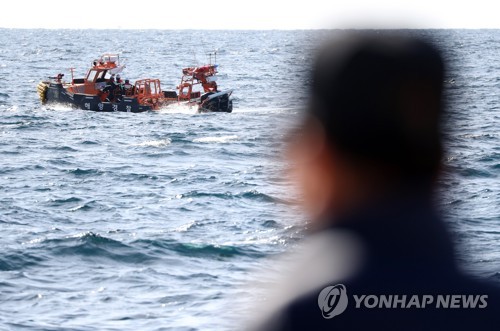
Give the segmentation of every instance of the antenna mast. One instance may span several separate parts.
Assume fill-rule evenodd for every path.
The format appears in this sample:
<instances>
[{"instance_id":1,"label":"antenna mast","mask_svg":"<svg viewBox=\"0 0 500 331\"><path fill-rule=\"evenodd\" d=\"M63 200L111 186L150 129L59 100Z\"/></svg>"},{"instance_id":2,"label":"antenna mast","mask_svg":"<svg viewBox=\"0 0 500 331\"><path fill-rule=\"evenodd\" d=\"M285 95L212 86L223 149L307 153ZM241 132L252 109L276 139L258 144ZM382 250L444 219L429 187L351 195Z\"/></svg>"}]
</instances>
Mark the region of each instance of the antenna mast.
<instances>
[{"instance_id":1,"label":"antenna mast","mask_svg":"<svg viewBox=\"0 0 500 331\"><path fill-rule=\"evenodd\" d=\"M214 52L210 52L208 53L209 57L209 64L212 65L212 56L214 56L214 64L213 62L214 66L217 62L217 50L212 51Z\"/></svg>"}]
</instances>

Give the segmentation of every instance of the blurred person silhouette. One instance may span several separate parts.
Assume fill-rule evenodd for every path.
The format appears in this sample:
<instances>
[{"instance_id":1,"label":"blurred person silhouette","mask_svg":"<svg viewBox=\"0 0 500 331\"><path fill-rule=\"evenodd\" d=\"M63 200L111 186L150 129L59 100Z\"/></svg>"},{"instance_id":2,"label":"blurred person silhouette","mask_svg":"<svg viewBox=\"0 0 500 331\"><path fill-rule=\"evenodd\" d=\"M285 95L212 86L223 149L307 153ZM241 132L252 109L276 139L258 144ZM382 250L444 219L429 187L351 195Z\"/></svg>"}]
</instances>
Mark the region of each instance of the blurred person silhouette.
<instances>
[{"instance_id":1,"label":"blurred person silhouette","mask_svg":"<svg viewBox=\"0 0 500 331\"><path fill-rule=\"evenodd\" d=\"M272 295L252 330L496 330L500 327L499 289L492 284L472 278L461 271L456 261L451 237L435 204L435 189L442 165L443 88L445 64L438 49L426 40L400 32L341 31L318 51L312 74L309 103L301 124L290 140L287 153L293 164L292 178L301 194L302 206L311 218L311 231L300 253L279 271L286 275Z\"/></svg>"}]
</instances>

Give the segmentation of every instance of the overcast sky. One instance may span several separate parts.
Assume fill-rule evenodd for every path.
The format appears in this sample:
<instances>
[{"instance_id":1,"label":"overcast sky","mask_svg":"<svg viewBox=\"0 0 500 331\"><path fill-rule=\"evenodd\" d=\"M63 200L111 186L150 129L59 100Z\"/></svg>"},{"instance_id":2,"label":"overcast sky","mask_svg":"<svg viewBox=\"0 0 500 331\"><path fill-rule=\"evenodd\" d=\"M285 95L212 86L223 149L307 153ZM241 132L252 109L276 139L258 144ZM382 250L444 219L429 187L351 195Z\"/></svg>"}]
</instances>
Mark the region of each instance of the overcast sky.
<instances>
[{"instance_id":1,"label":"overcast sky","mask_svg":"<svg viewBox=\"0 0 500 331\"><path fill-rule=\"evenodd\" d=\"M294 0L283 1L263 0L190 0L173 1L169 0L83 0L27 0L9 0L1 2L0 17L0 27L19 28L122 28L145 29L151 28L166 29L306 29L360 27L452 28L500 28L500 0L493 1L489 0L421 0L417 1L399 0Z\"/></svg>"}]
</instances>

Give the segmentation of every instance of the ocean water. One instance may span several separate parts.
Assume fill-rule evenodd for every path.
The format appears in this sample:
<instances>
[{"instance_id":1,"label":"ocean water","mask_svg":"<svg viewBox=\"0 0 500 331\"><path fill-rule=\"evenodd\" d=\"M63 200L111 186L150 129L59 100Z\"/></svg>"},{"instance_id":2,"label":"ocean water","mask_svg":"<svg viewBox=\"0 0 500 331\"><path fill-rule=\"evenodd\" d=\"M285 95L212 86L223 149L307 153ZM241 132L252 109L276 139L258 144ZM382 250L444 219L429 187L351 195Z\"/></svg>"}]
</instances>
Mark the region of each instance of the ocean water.
<instances>
[{"instance_id":1,"label":"ocean water","mask_svg":"<svg viewBox=\"0 0 500 331\"><path fill-rule=\"evenodd\" d=\"M286 128L299 117L312 50L325 31L176 31L18 30L0 29L0 230L0 329L13 330L231 330L255 297L252 288L244 286L255 279L255 271L271 267L268 258L287 251L304 237L306 217L290 204L296 197L284 174L287 163L280 157ZM448 74L446 88L454 121L448 128L446 171L441 182L442 204L457 242L459 259L467 271L500 282L500 106L500 30L444 30L414 32L429 36L444 49L453 65ZM119 52L127 67L122 78L161 78L164 89L176 87L181 67L206 63L206 53L217 49L221 75L219 87L235 89L233 114L194 114L190 109L172 108L156 113L96 113L39 104L35 85L42 79L75 67L75 76L82 76L94 58L107 51Z\"/></svg>"}]
</instances>

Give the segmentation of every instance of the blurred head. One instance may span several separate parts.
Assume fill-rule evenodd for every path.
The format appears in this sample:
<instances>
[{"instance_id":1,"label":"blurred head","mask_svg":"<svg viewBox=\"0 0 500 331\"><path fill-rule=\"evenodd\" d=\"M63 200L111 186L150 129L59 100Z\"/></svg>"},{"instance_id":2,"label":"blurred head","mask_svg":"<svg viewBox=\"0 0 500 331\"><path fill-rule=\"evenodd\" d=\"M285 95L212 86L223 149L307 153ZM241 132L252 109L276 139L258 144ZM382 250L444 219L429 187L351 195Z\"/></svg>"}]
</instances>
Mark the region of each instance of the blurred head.
<instances>
[{"instance_id":1,"label":"blurred head","mask_svg":"<svg viewBox=\"0 0 500 331\"><path fill-rule=\"evenodd\" d=\"M320 49L313 69L309 104L298 135L290 147L290 155L295 166L294 178L303 196L304 206L314 219L331 218L332 214L346 213L364 203L405 190L412 190L430 193L440 168L442 152L440 133L440 116L442 112L442 85L444 77L444 64L436 48L424 40L392 32L358 32L344 32Z\"/></svg>"}]
</instances>

